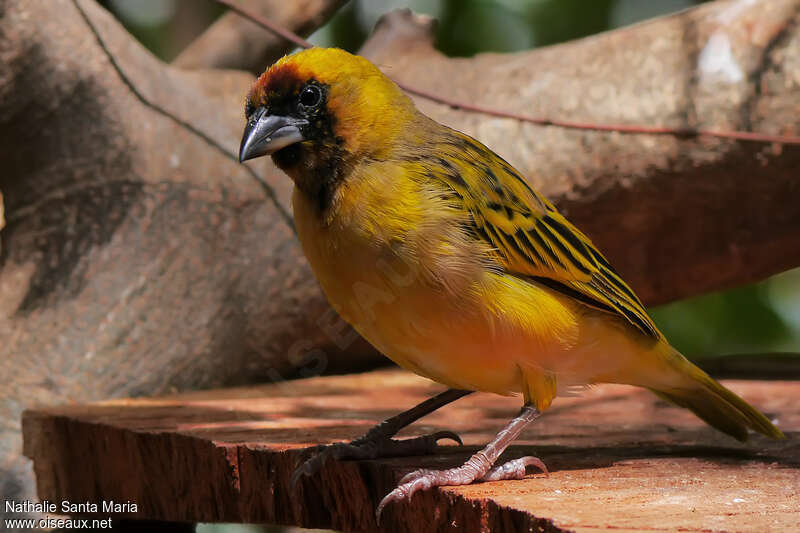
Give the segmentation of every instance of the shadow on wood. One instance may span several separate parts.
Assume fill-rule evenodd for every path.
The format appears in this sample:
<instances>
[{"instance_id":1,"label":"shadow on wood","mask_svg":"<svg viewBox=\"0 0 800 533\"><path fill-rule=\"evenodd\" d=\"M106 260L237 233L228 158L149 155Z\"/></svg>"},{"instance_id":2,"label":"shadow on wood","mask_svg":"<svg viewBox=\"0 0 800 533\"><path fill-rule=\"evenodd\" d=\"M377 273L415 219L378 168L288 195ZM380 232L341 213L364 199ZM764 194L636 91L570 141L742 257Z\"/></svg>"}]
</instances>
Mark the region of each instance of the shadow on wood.
<instances>
[{"instance_id":1,"label":"shadow on wood","mask_svg":"<svg viewBox=\"0 0 800 533\"><path fill-rule=\"evenodd\" d=\"M519 399L485 394L471 395L434 413L403 433L404 437L446 428L460 432L466 447L444 446L438 455L364 461L331 462L315 477L304 479L293 492L288 485L289 476L311 445L354 439L373 424L434 394L439 387L422 378L395 370L356 375L316 378L255 387L199 392L159 398L131 399L26 411L23 422L26 455L34 461L39 498L51 500L136 502L137 513L110 514L116 518L180 521L277 523L355 531L375 531L374 506L402 475L416 467L453 467L492 436L519 407ZM629 528L786 530L796 524L800 483L800 409L798 381L727 381L727 385L778 422L790 439L778 443L755 436L745 446L713 430L684 410L666 404L642 389L612 385L595 386L580 397L562 398L506 453L507 459L535 452L550 466L551 475L418 493L409 504L391 505L384 514L385 530L413 527L416 531L479 530L484 526L510 531L590 530L599 527Z\"/></svg>"}]
</instances>

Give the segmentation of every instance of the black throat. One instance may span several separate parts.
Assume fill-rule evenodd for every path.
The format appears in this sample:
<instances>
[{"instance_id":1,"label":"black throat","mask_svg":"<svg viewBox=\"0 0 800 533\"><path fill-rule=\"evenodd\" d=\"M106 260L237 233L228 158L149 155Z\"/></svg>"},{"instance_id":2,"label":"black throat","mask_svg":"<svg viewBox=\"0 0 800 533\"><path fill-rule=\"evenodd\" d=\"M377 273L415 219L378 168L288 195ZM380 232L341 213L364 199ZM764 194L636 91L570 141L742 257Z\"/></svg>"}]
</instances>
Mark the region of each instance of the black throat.
<instances>
[{"instance_id":1,"label":"black throat","mask_svg":"<svg viewBox=\"0 0 800 533\"><path fill-rule=\"evenodd\" d=\"M288 146L274 153L272 158L277 167L291 177L300 191L307 196L320 214L327 212L334 198L335 193L351 169L350 159L340 142L328 142L319 140L311 142L303 142Z\"/></svg>"},{"instance_id":2,"label":"black throat","mask_svg":"<svg viewBox=\"0 0 800 533\"><path fill-rule=\"evenodd\" d=\"M328 107L329 86L314 80L300 80L291 72L284 78L278 79L275 83L284 82L289 86L275 89L283 97L273 97L270 103L270 112L275 114L293 116L304 119L307 123L302 127L301 131L304 141L286 147L272 154L272 159L277 166L293 179L296 185L312 202L320 214L325 213L331 205L337 189L352 167L347 163L351 159L344 147L345 141L335 133L336 117ZM305 107L297 96L303 88L316 87L321 93L321 101L310 107Z\"/></svg>"}]
</instances>

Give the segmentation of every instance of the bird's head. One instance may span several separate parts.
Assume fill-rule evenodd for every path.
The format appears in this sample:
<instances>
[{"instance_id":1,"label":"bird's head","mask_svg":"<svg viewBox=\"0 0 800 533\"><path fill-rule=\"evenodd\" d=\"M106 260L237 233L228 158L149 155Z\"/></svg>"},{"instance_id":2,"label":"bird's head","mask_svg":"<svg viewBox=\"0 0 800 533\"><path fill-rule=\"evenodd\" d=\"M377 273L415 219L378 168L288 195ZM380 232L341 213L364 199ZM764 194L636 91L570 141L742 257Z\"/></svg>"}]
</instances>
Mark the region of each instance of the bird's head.
<instances>
[{"instance_id":1,"label":"bird's head","mask_svg":"<svg viewBox=\"0 0 800 533\"><path fill-rule=\"evenodd\" d=\"M280 59L258 78L248 94L245 109L247 122L241 143L239 159L243 161L270 154L274 162L294 180L298 187L311 194L327 194L331 185L343 178L348 168L364 158L381 159L389 154L415 114L413 103L399 88L368 60L335 48L311 48Z\"/></svg>"}]
</instances>

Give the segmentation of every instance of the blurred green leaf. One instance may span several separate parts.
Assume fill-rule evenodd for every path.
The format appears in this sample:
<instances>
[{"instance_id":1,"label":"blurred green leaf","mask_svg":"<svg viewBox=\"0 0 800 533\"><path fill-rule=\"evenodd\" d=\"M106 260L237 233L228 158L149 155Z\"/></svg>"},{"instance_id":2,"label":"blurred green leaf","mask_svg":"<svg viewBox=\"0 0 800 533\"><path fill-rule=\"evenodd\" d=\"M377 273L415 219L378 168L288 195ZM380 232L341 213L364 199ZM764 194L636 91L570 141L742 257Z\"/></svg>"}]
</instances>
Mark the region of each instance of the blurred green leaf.
<instances>
[{"instance_id":1,"label":"blurred green leaf","mask_svg":"<svg viewBox=\"0 0 800 533\"><path fill-rule=\"evenodd\" d=\"M671 304L652 310L653 318L673 345L686 355L703 357L736 353L764 353L778 351L797 340L793 330L776 311L769 300L767 291L771 281L707 295Z\"/></svg>"},{"instance_id":2,"label":"blurred green leaf","mask_svg":"<svg viewBox=\"0 0 800 533\"><path fill-rule=\"evenodd\" d=\"M436 45L439 50L450 56L471 56L480 52L509 52L531 48L534 43L531 30L531 24L525 18L523 13L515 12L498 3L455 0L443 0L440 14Z\"/></svg>"}]
</instances>

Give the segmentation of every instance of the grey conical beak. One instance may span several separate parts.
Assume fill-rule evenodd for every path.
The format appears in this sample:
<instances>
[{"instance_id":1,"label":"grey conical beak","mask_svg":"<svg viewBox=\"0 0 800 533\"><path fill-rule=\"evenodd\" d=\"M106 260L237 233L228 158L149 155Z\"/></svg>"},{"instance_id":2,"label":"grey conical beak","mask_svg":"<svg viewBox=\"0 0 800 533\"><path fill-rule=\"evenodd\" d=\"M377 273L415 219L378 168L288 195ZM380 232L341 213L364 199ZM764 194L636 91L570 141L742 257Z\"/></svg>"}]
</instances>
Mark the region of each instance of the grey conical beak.
<instances>
[{"instance_id":1,"label":"grey conical beak","mask_svg":"<svg viewBox=\"0 0 800 533\"><path fill-rule=\"evenodd\" d=\"M265 107L259 107L248 120L240 145L239 160L241 162L265 155L269 155L280 149L295 143L303 141L304 137L301 131L301 127L308 124L306 120L294 117L274 115L268 115Z\"/></svg>"}]
</instances>

